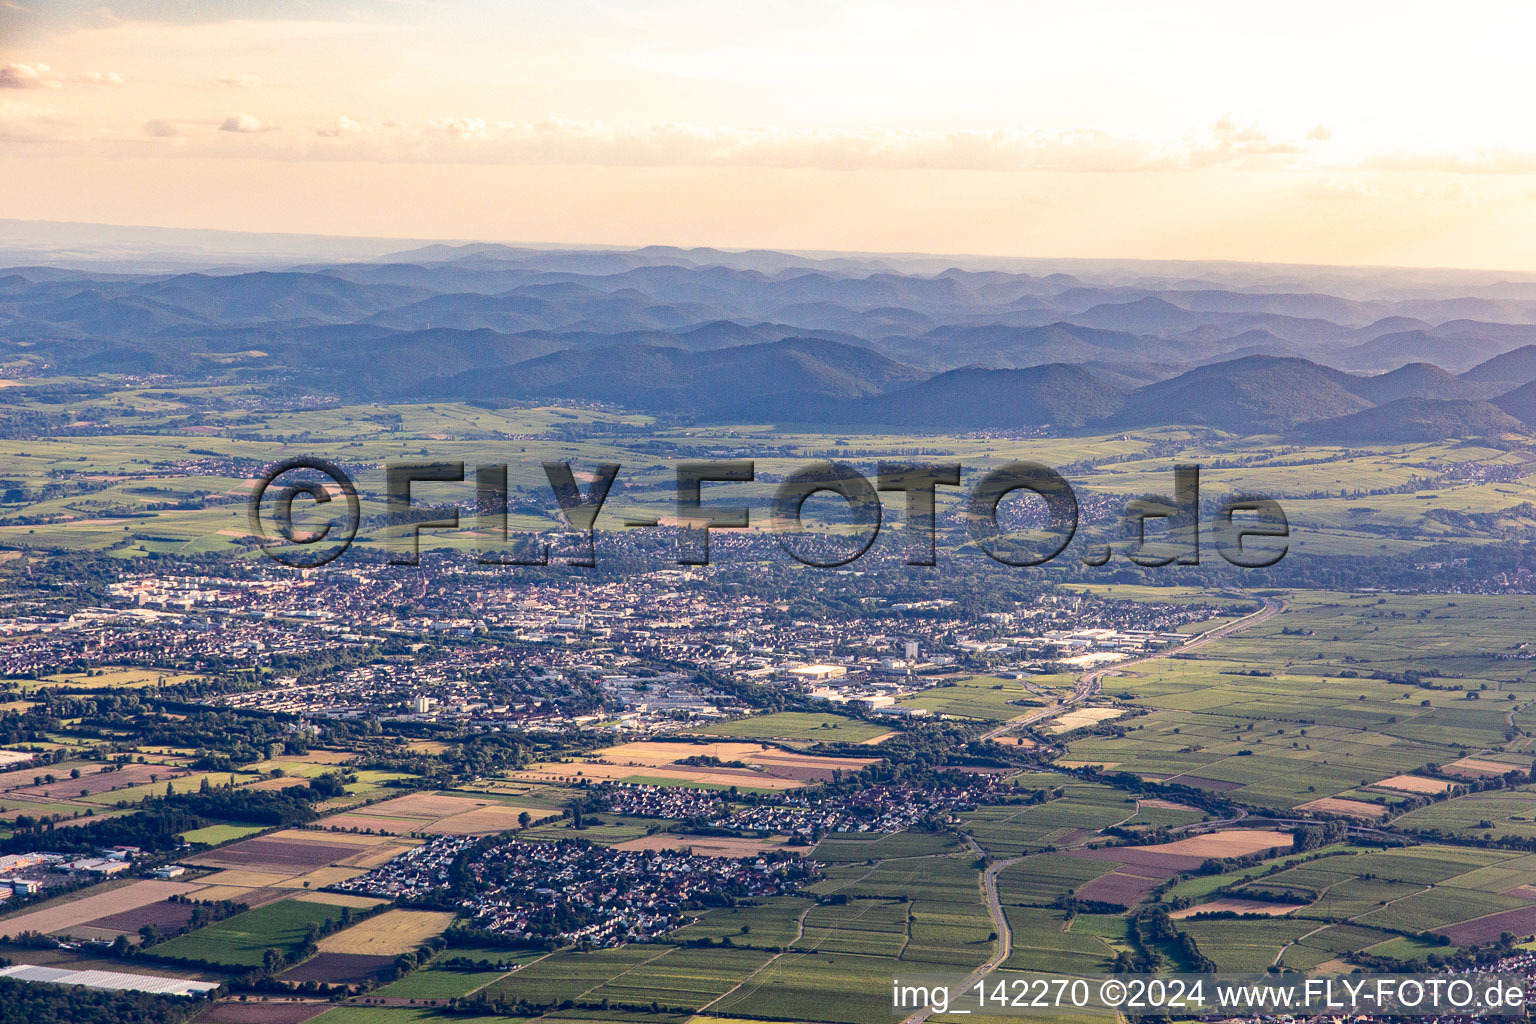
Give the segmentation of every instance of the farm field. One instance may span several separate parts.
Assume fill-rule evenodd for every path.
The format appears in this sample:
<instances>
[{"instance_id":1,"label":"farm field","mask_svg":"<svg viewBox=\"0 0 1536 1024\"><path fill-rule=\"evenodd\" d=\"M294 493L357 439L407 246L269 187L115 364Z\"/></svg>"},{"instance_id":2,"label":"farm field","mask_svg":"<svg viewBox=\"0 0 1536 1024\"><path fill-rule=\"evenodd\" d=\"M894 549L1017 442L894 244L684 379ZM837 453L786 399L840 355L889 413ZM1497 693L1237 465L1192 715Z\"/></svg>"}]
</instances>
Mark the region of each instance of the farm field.
<instances>
[{"instance_id":1,"label":"farm field","mask_svg":"<svg viewBox=\"0 0 1536 1024\"><path fill-rule=\"evenodd\" d=\"M453 920L455 914L443 912L398 909L387 911L321 939L317 946L322 953L361 954L393 957L413 949L429 939L441 934Z\"/></svg>"},{"instance_id":2,"label":"farm field","mask_svg":"<svg viewBox=\"0 0 1536 1024\"><path fill-rule=\"evenodd\" d=\"M185 842L211 845L219 845L263 831L264 827L217 824L182 833L181 837Z\"/></svg>"},{"instance_id":3,"label":"farm field","mask_svg":"<svg viewBox=\"0 0 1536 1024\"><path fill-rule=\"evenodd\" d=\"M675 784L774 790L796 788L815 782L830 781L833 771L854 771L877 761L878 757L831 757L789 752L763 743L728 742L676 743L646 741L604 748L581 760L558 763L537 764L515 774L514 778L537 781L579 782L583 780L607 780L658 784L656 780L672 780ZM678 764L682 760L697 757L715 758L722 762L740 762L748 767L700 766Z\"/></svg>"},{"instance_id":4,"label":"farm field","mask_svg":"<svg viewBox=\"0 0 1536 1024\"><path fill-rule=\"evenodd\" d=\"M270 878L301 878L316 870L333 866L365 869L385 861L420 841L385 835L358 835L308 830L284 830L238 841L194 856L188 862L201 866L259 873Z\"/></svg>"},{"instance_id":5,"label":"farm field","mask_svg":"<svg viewBox=\"0 0 1536 1024\"><path fill-rule=\"evenodd\" d=\"M1243 857L1257 854L1272 855L1290 849L1294 840L1289 834L1273 830L1251 829L1228 829L1157 845L1112 847L1066 851L1069 857L1108 863L1113 870L1093 877L1074 892L1079 898L1129 908L1159 885L1180 873L1194 871L1211 859Z\"/></svg>"},{"instance_id":6,"label":"farm field","mask_svg":"<svg viewBox=\"0 0 1536 1024\"><path fill-rule=\"evenodd\" d=\"M109 882L86 893L73 893L63 896L40 908L32 909L0 919L0 936L13 937L24 932L57 933L111 916L136 911L161 902L173 895L196 893L205 887L197 883L142 880L127 882Z\"/></svg>"},{"instance_id":7,"label":"farm field","mask_svg":"<svg viewBox=\"0 0 1536 1024\"><path fill-rule=\"evenodd\" d=\"M813 905L811 900L801 897L772 897L753 907L723 907L709 910L699 920L680 929L672 935L674 941L683 942L707 938L718 943L728 936L736 945L749 945L761 948L778 948L787 946L796 939L799 932L797 924L800 915L810 910Z\"/></svg>"},{"instance_id":8,"label":"farm field","mask_svg":"<svg viewBox=\"0 0 1536 1024\"><path fill-rule=\"evenodd\" d=\"M543 951L451 948L434 956L428 965L376 990L378 996L391 999L444 1000L464 996L508 975L511 970L462 970L445 966L444 961L457 957L495 962L509 968L525 965L544 956Z\"/></svg>"},{"instance_id":9,"label":"farm field","mask_svg":"<svg viewBox=\"0 0 1536 1024\"><path fill-rule=\"evenodd\" d=\"M1180 931L1193 937L1201 952L1216 963L1218 970L1230 973L1256 974L1265 972L1276 960L1284 946L1318 927L1315 923L1284 918L1271 918L1263 921L1240 920L1184 921L1179 924Z\"/></svg>"},{"instance_id":10,"label":"farm field","mask_svg":"<svg viewBox=\"0 0 1536 1024\"><path fill-rule=\"evenodd\" d=\"M275 948L291 956L298 950L309 926L327 924L341 919L344 908L330 904L289 899L253 909L152 947L146 952L164 959L212 963L232 967L260 967L266 949Z\"/></svg>"},{"instance_id":11,"label":"farm field","mask_svg":"<svg viewBox=\"0 0 1536 1024\"><path fill-rule=\"evenodd\" d=\"M1280 809L1302 807L1379 819L1391 802L1444 788L1412 774L1427 764L1448 765L1506 742L1510 714L1536 698L1536 682L1527 682L1525 669L1498 656L1520 642L1521 623L1536 599L1463 595L1449 597L1389 596L1302 592L1288 596L1286 609L1269 621L1209 645L1190 655L1141 664L1132 674L1108 677L1104 694L1146 708L1149 713L1123 721L1124 735L1084 737L1071 743L1068 757L1075 762L1108 763L1150 779L1191 786L1252 804ZM1453 685L1430 689L1374 676L1436 672L1455 677ZM1426 623L1433 623L1436 641L1427 649L1408 639ZM1467 770L1501 773L1528 764L1493 761L1491 771L1474 758ZM1274 651L1285 651L1284 663L1276 663Z\"/></svg>"},{"instance_id":12,"label":"farm field","mask_svg":"<svg viewBox=\"0 0 1536 1024\"><path fill-rule=\"evenodd\" d=\"M1408 812L1395 819L1395 824L1401 828L1422 832L1496 839L1511 837L1522 839L1536 837L1536 789L1522 787L1477 793L1437 802L1426 807Z\"/></svg>"},{"instance_id":13,"label":"farm field","mask_svg":"<svg viewBox=\"0 0 1536 1024\"><path fill-rule=\"evenodd\" d=\"M1009 907L1007 916L1016 939L1013 952L1003 966L1008 969L1037 971L1070 975L1098 974L1107 973L1112 966L1116 950L1108 940L1098 935L1076 929L1076 920L1069 921L1066 913L1060 910L1028 907Z\"/></svg>"},{"instance_id":14,"label":"farm field","mask_svg":"<svg viewBox=\"0 0 1536 1024\"><path fill-rule=\"evenodd\" d=\"M1245 896L1283 900L1301 898L1307 902L1286 907L1288 922L1344 922L1326 930L1348 927L1369 929L1383 941L1392 934L1438 932L1449 936L1453 944L1463 945L1495 939L1506 930L1522 935L1536 930L1536 916L1529 913L1533 902L1523 888L1536 877L1536 855L1461 847L1424 845L1370 852L1340 846L1300 859L1290 858L1276 870L1261 868L1221 877L1224 884L1236 883ZM1204 952L1201 934L1210 935L1214 925L1246 922L1182 920L1178 929L1191 931ZM1223 900L1219 897L1194 904L1194 914L1219 908ZM1301 963L1314 954L1286 949L1286 963ZM1200 898L1203 894L1185 884L1172 891ZM1321 942L1308 940L1303 946L1326 952ZM1238 945L1254 946L1250 936ZM1288 935L1289 924L1274 935ZM1333 952L1359 951L1359 946Z\"/></svg>"},{"instance_id":15,"label":"farm field","mask_svg":"<svg viewBox=\"0 0 1536 1024\"><path fill-rule=\"evenodd\" d=\"M545 808L511 804L495 799L440 793L414 793L325 817L317 823L322 829L403 835L415 833L430 834L489 834L520 828L520 815L527 814L532 821L537 822L557 815Z\"/></svg>"},{"instance_id":16,"label":"farm field","mask_svg":"<svg viewBox=\"0 0 1536 1024\"><path fill-rule=\"evenodd\" d=\"M1034 690L1068 686L1068 678L1042 675L1033 677L1029 681L983 676L945 680L915 696L902 699L899 704L941 715L949 715L981 721L1005 721L1033 709L1053 702L1038 695Z\"/></svg>"},{"instance_id":17,"label":"farm field","mask_svg":"<svg viewBox=\"0 0 1536 1024\"><path fill-rule=\"evenodd\" d=\"M698 730L696 734L741 739L765 739L797 744L835 743L868 743L882 739L893 732L891 728L836 714L797 712L778 712L726 722L716 723Z\"/></svg>"},{"instance_id":18,"label":"farm field","mask_svg":"<svg viewBox=\"0 0 1536 1024\"><path fill-rule=\"evenodd\" d=\"M285 982L302 984L310 981L331 984L377 983L389 979L395 970L396 957L391 955L332 952L323 950L298 965L283 971L279 976Z\"/></svg>"},{"instance_id":19,"label":"farm field","mask_svg":"<svg viewBox=\"0 0 1536 1024\"><path fill-rule=\"evenodd\" d=\"M1114 826L1130 826L1154 821L1169 824L1183 824L1200 820L1200 813L1139 805L1136 798L1105 785L1085 782L1063 775L1041 773L1021 777L1015 782L1019 788L1049 791L1047 800L1039 804L986 806L962 813L963 827L986 852L995 856L1017 855L1047 846L1070 847L1094 837L1099 829Z\"/></svg>"},{"instance_id":20,"label":"farm field","mask_svg":"<svg viewBox=\"0 0 1536 1024\"><path fill-rule=\"evenodd\" d=\"M203 1011L199 1016L200 1024L306 1024L332 1009L328 1001L290 999L259 1002L222 1001Z\"/></svg>"}]
</instances>

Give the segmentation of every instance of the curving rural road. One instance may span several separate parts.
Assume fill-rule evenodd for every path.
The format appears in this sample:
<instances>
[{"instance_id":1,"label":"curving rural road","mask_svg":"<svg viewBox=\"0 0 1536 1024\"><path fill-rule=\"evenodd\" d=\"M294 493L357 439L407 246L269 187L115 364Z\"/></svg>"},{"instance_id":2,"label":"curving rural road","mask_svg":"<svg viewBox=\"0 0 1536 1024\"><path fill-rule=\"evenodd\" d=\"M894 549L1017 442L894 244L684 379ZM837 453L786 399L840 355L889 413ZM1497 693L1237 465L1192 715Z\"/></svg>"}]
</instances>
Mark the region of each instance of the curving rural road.
<instances>
[{"instance_id":1,"label":"curving rural road","mask_svg":"<svg viewBox=\"0 0 1536 1024\"><path fill-rule=\"evenodd\" d=\"M997 887L997 878L1001 871L1025 858L1021 856L999 861L989 865L983 875L982 884L983 892L998 935L998 947L994 955L973 971L958 988L951 992L951 999L958 992L967 991L1007 960L1012 951L1013 937L1011 926L1002 907ZM924 1009L911 1014L901 1024L920 1024L932 1014L931 1009ZM962 836L979 855L982 851L969 836Z\"/></svg>"},{"instance_id":2,"label":"curving rural road","mask_svg":"<svg viewBox=\"0 0 1536 1024\"><path fill-rule=\"evenodd\" d=\"M1192 650L1272 618L1286 606L1279 599L1263 598L1263 608L1201 635L1188 643L1138 658L1115 663L1088 671L1079 676L1072 693L1057 704L1037 709L1012 719L982 734L983 739L993 739L1014 729L1050 718L1086 700L1098 692L1104 677L1129 667ZM982 889L999 938L995 955L968 975L955 992L967 991L1008 959L1012 952L1013 934L1000 900L996 881L1001 871L1025 858L1015 857L991 863L983 874ZM932 1010L924 1009L909 1015L900 1024L922 1024L931 1014ZM966 840L979 855L983 852L968 835ZM1197 823L1207 828L1216 823Z\"/></svg>"}]
</instances>

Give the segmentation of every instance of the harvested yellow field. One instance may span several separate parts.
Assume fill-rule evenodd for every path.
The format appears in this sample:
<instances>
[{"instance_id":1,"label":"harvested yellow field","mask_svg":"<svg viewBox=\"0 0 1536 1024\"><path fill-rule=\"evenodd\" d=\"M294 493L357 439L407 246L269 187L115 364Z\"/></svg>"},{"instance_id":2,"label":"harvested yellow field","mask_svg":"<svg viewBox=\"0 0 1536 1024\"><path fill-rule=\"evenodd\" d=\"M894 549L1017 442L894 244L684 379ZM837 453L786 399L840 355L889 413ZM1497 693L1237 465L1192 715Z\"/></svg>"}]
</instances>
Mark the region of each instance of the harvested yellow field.
<instances>
[{"instance_id":1,"label":"harvested yellow field","mask_svg":"<svg viewBox=\"0 0 1536 1024\"><path fill-rule=\"evenodd\" d=\"M534 821L553 816L555 812L541 808L510 805L493 800L461 795L438 793L416 793L328 816L318 823L328 829L352 829L388 835L399 835L420 832L436 834L489 834L517 828L519 816L526 812Z\"/></svg>"},{"instance_id":2,"label":"harvested yellow field","mask_svg":"<svg viewBox=\"0 0 1536 1024\"><path fill-rule=\"evenodd\" d=\"M222 901L249 902L249 898L254 890L248 886L214 885L200 890L195 893L193 898L202 901L215 902Z\"/></svg>"},{"instance_id":3,"label":"harvested yellow field","mask_svg":"<svg viewBox=\"0 0 1536 1024\"><path fill-rule=\"evenodd\" d=\"M433 820L490 805L493 801L431 792L410 794L359 808L356 813L373 816L416 818Z\"/></svg>"},{"instance_id":4,"label":"harvested yellow field","mask_svg":"<svg viewBox=\"0 0 1536 1024\"><path fill-rule=\"evenodd\" d=\"M1499 776L1518 769L1517 766L1475 757L1464 757L1443 767L1447 773L1460 776L1477 777Z\"/></svg>"},{"instance_id":5,"label":"harvested yellow field","mask_svg":"<svg viewBox=\"0 0 1536 1024\"><path fill-rule=\"evenodd\" d=\"M277 790L289 788L296 786L307 785L308 779L296 776L286 776L284 777L264 779L250 784L245 788L253 790Z\"/></svg>"},{"instance_id":6,"label":"harvested yellow field","mask_svg":"<svg viewBox=\"0 0 1536 1024\"><path fill-rule=\"evenodd\" d=\"M490 834L519 828L519 816L524 813L528 814L530 821L535 823L547 818L560 817L559 813L548 809L497 804L440 819L423 830L435 834L454 834L469 835Z\"/></svg>"},{"instance_id":7,"label":"harvested yellow field","mask_svg":"<svg viewBox=\"0 0 1536 1024\"><path fill-rule=\"evenodd\" d=\"M373 833L385 838L421 831L435 819L428 818L408 818L396 816L377 816L355 812L343 812L320 819L319 824L328 829L353 830Z\"/></svg>"},{"instance_id":8,"label":"harvested yellow field","mask_svg":"<svg viewBox=\"0 0 1536 1024\"><path fill-rule=\"evenodd\" d=\"M290 878L280 884L285 888L308 888L317 890L356 877L366 871L359 867L324 867L300 876Z\"/></svg>"},{"instance_id":9,"label":"harvested yellow field","mask_svg":"<svg viewBox=\"0 0 1536 1024\"><path fill-rule=\"evenodd\" d=\"M442 933L455 917L454 913L410 910L390 910L337 933L322 938L317 945L320 952L368 955L394 956L411 950L426 940Z\"/></svg>"},{"instance_id":10,"label":"harvested yellow field","mask_svg":"<svg viewBox=\"0 0 1536 1024\"><path fill-rule=\"evenodd\" d=\"M369 849L345 859L344 864L366 869L370 869L388 862L415 844L394 844L396 845L381 846Z\"/></svg>"},{"instance_id":11,"label":"harvested yellow field","mask_svg":"<svg viewBox=\"0 0 1536 1024\"><path fill-rule=\"evenodd\" d=\"M733 741L698 743L675 743L651 741L637 741L607 748L594 752L593 759L600 762L645 767L671 765L684 759L702 756L714 757L722 761L740 761L750 765L776 763L857 770L880 759L876 758L846 758L824 757L787 751L762 743Z\"/></svg>"},{"instance_id":12,"label":"harvested yellow field","mask_svg":"<svg viewBox=\"0 0 1536 1024\"><path fill-rule=\"evenodd\" d=\"M424 740L417 740L407 743L407 749L413 752L434 755L442 754L450 749L450 745L440 741Z\"/></svg>"},{"instance_id":13,"label":"harvested yellow field","mask_svg":"<svg viewBox=\"0 0 1536 1024\"><path fill-rule=\"evenodd\" d=\"M1156 852L1213 858L1235 858L1279 848L1292 848L1295 838L1288 832L1271 829L1230 829L1182 839L1148 848Z\"/></svg>"},{"instance_id":14,"label":"harvested yellow field","mask_svg":"<svg viewBox=\"0 0 1536 1024\"><path fill-rule=\"evenodd\" d=\"M762 752L762 744L734 741L695 744L651 741L636 741L598 750L593 755L594 759L601 762L646 767L669 765L690 756L711 756L723 761L739 760L747 761L750 756Z\"/></svg>"},{"instance_id":15,"label":"harvested yellow field","mask_svg":"<svg viewBox=\"0 0 1536 1024\"><path fill-rule=\"evenodd\" d=\"M518 773L518 777L532 781L578 783L584 780L607 781L640 780L650 778L661 778L721 787L734 785L759 789L790 789L805 785L794 780L777 778L745 769L715 769L665 766L645 768L631 766L596 764L588 762L567 764L551 763L533 765Z\"/></svg>"},{"instance_id":16,"label":"harvested yellow field","mask_svg":"<svg viewBox=\"0 0 1536 1024\"><path fill-rule=\"evenodd\" d=\"M203 883L212 886L230 886L248 888L259 888L277 885L292 877L292 872L269 872L241 869L230 869L217 872L202 879Z\"/></svg>"},{"instance_id":17,"label":"harvested yellow field","mask_svg":"<svg viewBox=\"0 0 1536 1024\"><path fill-rule=\"evenodd\" d=\"M144 880L83 895L65 896L56 904L0 921L0 935L10 937L29 931L47 934L83 924L100 918L141 908L166 899L173 895L196 894L201 898L202 884Z\"/></svg>"},{"instance_id":18,"label":"harvested yellow field","mask_svg":"<svg viewBox=\"0 0 1536 1024\"><path fill-rule=\"evenodd\" d=\"M1419 777L1409 774L1404 774L1391 777L1375 783L1376 787L1402 792L1417 794L1434 794L1444 792L1453 784L1447 781Z\"/></svg>"},{"instance_id":19,"label":"harvested yellow field","mask_svg":"<svg viewBox=\"0 0 1536 1024\"><path fill-rule=\"evenodd\" d=\"M564 762L544 762L517 774L517 778L540 781L621 780L635 778L658 777L718 786L740 786L763 789L788 789L816 781L829 781L835 771L857 771L880 758L827 757L786 751L768 744L731 741L704 743L677 743L641 741L613 746L593 753L588 760ZM677 762L698 757L714 758L724 763L737 762L747 767L685 765Z\"/></svg>"},{"instance_id":20,"label":"harvested yellow field","mask_svg":"<svg viewBox=\"0 0 1536 1024\"><path fill-rule=\"evenodd\" d=\"M1297 810L1314 810L1367 819L1378 819L1386 816L1387 808L1376 804L1337 797L1327 797L1297 805Z\"/></svg>"},{"instance_id":21,"label":"harvested yellow field","mask_svg":"<svg viewBox=\"0 0 1536 1024\"><path fill-rule=\"evenodd\" d=\"M1259 914L1267 916L1283 916L1301 908L1299 906L1269 903L1250 900L1225 898L1209 901L1171 912L1168 917L1175 919L1182 919L1205 913L1230 912L1241 914Z\"/></svg>"},{"instance_id":22,"label":"harvested yellow field","mask_svg":"<svg viewBox=\"0 0 1536 1024\"><path fill-rule=\"evenodd\" d=\"M244 903L253 908L263 906L290 898L293 894L292 890L280 887L249 889L245 897L237 901Z\"/></svg>"},{"instance_id":23,"label":"harvested yellow field","mask_svg":"<svg viewBox=\"0 0 1536 1024\"><path fill-rule=\"evenodd\" d=\"M350 907L356 909L366 909L390 902L385 899L347 894L306 892L291 897L297 901L319 903L335 906Z\"/></svg>"},{"instance_id":24,"label":"harvested yellow field","mask_svg":"<svg viewBox=\"0 0 1536 1024\"><path fill-rule=\"evenodd\" d=\"M286 762L305 762L314 764L335 765L345 764L357 759L359 755L355 752L349 751L315 749L299 755L284 755L279 759Z\"/></svg>"},{"instance_id":25,"label":"harvested yellow field","mask_svg":"<svg viewBox=\"0 0 1536 1024\"><path fill-rule=\"evenodd\" d=\"M290 829L270 834L269 838L307 841L338 845L371 846L397 842L389 836L328 833L319 833L309 830Z\"/></svg>"},{"instance_id":26,"label":"harvested yellow field","mask_svg":"<svg viewBox=\"0 0 1536 1024\"><path fill-rule=\"evenodd\" d=\"M1057 734L1091 726L1119 717L1126 713L1125 709L1098 707L1096 708L1082 708L1071 711L1055 719L1051 726L1051 732Z\"/></svg>"}]
</instances>

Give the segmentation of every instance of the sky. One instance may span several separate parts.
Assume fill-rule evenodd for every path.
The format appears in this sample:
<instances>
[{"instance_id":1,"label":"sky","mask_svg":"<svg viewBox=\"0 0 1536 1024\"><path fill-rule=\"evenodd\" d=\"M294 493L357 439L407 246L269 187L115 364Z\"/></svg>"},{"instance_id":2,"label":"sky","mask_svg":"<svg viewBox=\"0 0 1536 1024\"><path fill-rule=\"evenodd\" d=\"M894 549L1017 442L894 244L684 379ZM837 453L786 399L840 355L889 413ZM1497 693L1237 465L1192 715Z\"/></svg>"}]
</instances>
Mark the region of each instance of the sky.
<instances>
[{"instance_id":1,"label":"sky","mask_svg":"<svg viewBox=\"0 0 1536 1024\"><path fill-rule=\"evenodd\" d=\"M1536 77L1527 70L1536 11L1521 3L1309 2L1038 3L950 0L940 3L521 0L0 0L0 217L241 230L523 242L1283 262L1536 269Z\"/></svg>"}]
</instances>

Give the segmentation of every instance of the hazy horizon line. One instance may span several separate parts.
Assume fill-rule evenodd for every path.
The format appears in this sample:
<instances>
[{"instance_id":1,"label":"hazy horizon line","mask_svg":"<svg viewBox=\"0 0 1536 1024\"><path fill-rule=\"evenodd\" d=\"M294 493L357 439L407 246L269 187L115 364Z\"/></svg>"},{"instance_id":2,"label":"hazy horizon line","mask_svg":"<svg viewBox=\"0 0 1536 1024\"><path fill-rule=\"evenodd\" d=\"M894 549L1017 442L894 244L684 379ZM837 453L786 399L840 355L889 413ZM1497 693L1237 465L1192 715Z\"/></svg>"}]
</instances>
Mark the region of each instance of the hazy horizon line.
<instances>
[{"instance_id":1,"label":"hazy horizon line","mask_svg":"<svg viewBox=\"0 0 1536 1024\"><path fill-rule=\"evenodd\" d=\"M176 225L0 217L0 253L33 247L41 251L70 245L66 239L19 239L7 236L5 229L14 226L89 229L317 242L374 243L385 245L465 247L479 245L495 245L509 248L551 251L632 252L648 249L670 249L682 252L709 250L730 254L769 253L813 259L889 259L987 261L1052 264L1128 264L1158 266L1261 268L1322 271L1369 271L1476 275L1491 274L1511 275L1511 280L1536 282L1536 272L1492 266L1472 267L1431 264L1306 263L1222 257L1192 259L1107 256L1050 256L973 252L967 253L890 250L807 249L719 243L607 243L513 240L489 238L433 237L282 231L261 231L216 227L188 227ZM208 255L312 258L314 254L291 251L244 252L232 250ZM126 253L102 253L102 260L132 258ZM145 251L143 257L173 255L167 251ZM391 250L382 249L375 258L394 254ZM354 256L354 260L367 260L367 256ZM77 239L74 244L86 244L85 239Z\"/></svg>"}]
</instances>

